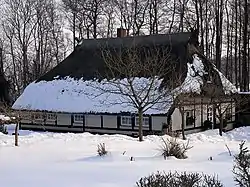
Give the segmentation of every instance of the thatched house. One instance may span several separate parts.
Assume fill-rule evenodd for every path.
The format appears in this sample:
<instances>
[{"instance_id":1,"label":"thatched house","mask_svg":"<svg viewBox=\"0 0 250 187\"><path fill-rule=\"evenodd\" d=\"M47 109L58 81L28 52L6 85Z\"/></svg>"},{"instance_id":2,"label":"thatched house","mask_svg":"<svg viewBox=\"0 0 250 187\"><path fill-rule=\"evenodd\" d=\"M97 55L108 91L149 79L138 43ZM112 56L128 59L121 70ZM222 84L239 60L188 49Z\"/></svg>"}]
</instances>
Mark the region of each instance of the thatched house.
<instances>
[{"instance_id":1,"label":"thatched house","mask_svg":"<svg viewBox=\"0 0 250 187\"><path fill-rule=\"evenodd\" d=\"M108 74L103 57L101 54L103 50L112 49L112 55L123 54L122 58L126 59L126 54L122 51L132 46L139 51L154 48L169 51L171 60L166 66L175 68L161 77L163 87L173 90L175 95L174 100L171 105L161 110L148 109L143 118L143 128L146 133L161 133L165 124L171 124L168 128L173 131L181 130L181 123L185 123L185 130L190 132L197 131L202 129L205 121L215 122L214 108L213 107L215 102L222 102L230 105L229 115L233 116L234 109L231 95L235 93L236 89L215 67L211 62L207 61L205 57L199 53L196 33L175 33L173 34L164 34L144 36L91 39L83 40L67 58L50 71L28 86L14 104L12 108L22 111L23 117L21 124L22 129L40 129L59 131L109 133L114 133L133 134L138 132L138 117L134 107L123 105L116 105L108 106L102 105L104 100L121 99L119 95L109 94L100 97L90 98L94 91L88 88L89 82L96 82L96 85L101 85L102 80L109 78L112 74L114 79L122 79L127 78L122 73ZM141 81L146 81L153 74L142 72L135 76ZM141 54L141 63L144 63L144 56ZM175 82L176 76L180 81ZM230 121L235 120L231 116ZM88 95L84 94L87 89ZM180 110L184 112L182 116Z\"/></svg>"}]
</instances>

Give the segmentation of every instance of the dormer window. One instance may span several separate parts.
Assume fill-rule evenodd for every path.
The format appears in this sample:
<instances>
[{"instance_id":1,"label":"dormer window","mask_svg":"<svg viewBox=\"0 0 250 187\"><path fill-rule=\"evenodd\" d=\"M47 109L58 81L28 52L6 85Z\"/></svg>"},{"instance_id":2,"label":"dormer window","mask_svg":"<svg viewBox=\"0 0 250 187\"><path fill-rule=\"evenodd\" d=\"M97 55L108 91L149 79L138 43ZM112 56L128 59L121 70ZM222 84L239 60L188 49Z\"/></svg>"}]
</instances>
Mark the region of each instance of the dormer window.
<instances>
[{"instance_id":1,"label":"dormer window","mask_svg":"<svg viewBox=\"0 0 250 187\"><path fill-rule=\"evenodd\" d=\"M212 83L213 82L213 78L211 74L208 75L207 83Z\"/></svg>"}]
</instances>

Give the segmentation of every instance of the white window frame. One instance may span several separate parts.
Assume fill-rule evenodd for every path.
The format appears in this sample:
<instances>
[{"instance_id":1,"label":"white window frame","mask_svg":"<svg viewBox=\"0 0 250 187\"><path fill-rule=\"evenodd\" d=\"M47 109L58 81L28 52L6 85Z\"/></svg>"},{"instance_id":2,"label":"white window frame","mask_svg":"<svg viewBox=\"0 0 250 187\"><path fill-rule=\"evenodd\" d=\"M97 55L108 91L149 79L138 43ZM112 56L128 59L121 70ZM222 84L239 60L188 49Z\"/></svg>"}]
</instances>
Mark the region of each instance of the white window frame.
<instances>
[{"instance_id":1,"label":"white window frame","mask_svg":"<svg viewBox=\"0 0 250 187\"><path fill-rule=\"evenodd\" d=\"M121 126L132 126L132 117L130 116L121 116Z\"/></svg>"},{"instance_id":2,"label":"white window frame","mask_svg":"<svg viewBox=\"0 0 250 187\"><path fill-rule=\"evenodd\" d=\"M225 115L226 118L229 114L230 116L231 117L227 120L232 120L233 116L233 112L232 105L230 105L230 106L226 108Z\"/></svg>"},{"instance_id":3,"label":"white window frame","mask_svg":"<svg viewBox=\"0 0 250 187\"><path fill-rule=\"evenodd\" d=\"M32 118L35 120L44 120L44 116L45 118L44 114L40 113L34 113Z\"/></svg>"},{"instance_id":4,"label":"white window frame","mask_svg":"<svg viewBox=\"0 0 250 187\"><path fill-rule=\"evenodd\" d=\"M27 120L28 119L29 120L35 117L31 115L33 114L27 113L22 113L21 116L21 118Z\"/></svg>"},{"instance_id":5,"label":"white window frame","mask_svg":"<svg viewBox=\"0 0 250 187\"><path fill-rule=\"evenodd\" d=\"M56 113L47 113L46 118L48 119L46 120L51 120L52 121L56 120L56 116L57 118Z\"/></svg>"},{"instance_id":6,"label":"white window frame","mask_svg":"<svg viewBox=\"0 0 250 187\"><path fill-rule=\"evenodd\" d=\"M143 117L142 120L142 126L145 127L149 127L149 117ZM139 126L139 117L136 117L135 120L135 126ZM148 121L146 125L145 121Z\"/></svg>"},{"instance_id":7,"label":"white window frame","mask_svg":"<svg viewBox=\"0 0 250 187\"><path fill-rule=\"evenodd\" d=\"M207 109L207 120L211 122L213 122L213 107L212 106L208 106Z\"/></svg>"},{"instance_id":8,"label":"white window frame","mask_svg":"<svg viewBox=\"0 0 250 187\"><path fill-rule=\"evenodd\" d=\"M83 114L74 114L74 122L83 122L84 116Z\"/></svg>"}]
</instances>

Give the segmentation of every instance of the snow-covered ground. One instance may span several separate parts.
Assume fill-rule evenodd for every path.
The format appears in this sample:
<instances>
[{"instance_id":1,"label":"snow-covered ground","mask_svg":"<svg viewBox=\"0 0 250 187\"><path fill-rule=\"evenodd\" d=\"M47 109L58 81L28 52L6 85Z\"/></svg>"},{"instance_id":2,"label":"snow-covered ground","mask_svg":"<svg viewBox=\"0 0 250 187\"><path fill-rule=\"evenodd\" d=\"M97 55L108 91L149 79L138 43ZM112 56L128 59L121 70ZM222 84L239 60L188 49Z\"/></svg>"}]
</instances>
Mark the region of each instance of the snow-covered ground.
<instances>
[{"instance_id":1,"label":"snow-covered ground","mask_svg":"<svg viewBox=\"0 0 250 187\"><path fill-rule=\"evenodd\" d=\"M119 135L92 135L88 133L79 134L42 133L27 131L20 131L20 147L14 147L14 136L0 134L0 180L1 178L0 186L7 187L53 187L57 186L64 187L131 187L135 186L135 182L141 177L156 171L167 171L171 170L184 171L192 171L203 172L209 174L217 174L227 187L235 186L231 170L233 166L233 157L229 155L225 145L226 143L234 155L238 152L239 143L243 140L247 141L246 145L250 147L250 127L246 127L233 130L223 135L223 137L218 136L217 130L212 130L201 133L193 134L188 136L191 145L195 147L188 152L188 159L184 160L179 160L172 158L165 160L160 156L159 149L161 138L157 136L151 136L145 137L145 141L139 142L135 139L127 136ZM96 148L98 143L105 143L110 155L103 158L97 156ZM130 156L134 157L135 161L130 161ZM210 155L214 160L209 160ZM9 130L13 130L12 126Z\"/></svg>"}]
</instances>

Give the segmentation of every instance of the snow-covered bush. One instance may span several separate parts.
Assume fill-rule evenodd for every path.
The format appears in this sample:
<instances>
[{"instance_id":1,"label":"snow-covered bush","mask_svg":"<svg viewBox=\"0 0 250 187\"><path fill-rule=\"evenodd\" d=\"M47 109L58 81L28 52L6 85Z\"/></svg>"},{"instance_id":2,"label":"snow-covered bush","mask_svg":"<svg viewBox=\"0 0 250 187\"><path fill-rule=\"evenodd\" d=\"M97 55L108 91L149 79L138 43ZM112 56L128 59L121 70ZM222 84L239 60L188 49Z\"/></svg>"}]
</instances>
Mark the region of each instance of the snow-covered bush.
<instances>
[{"instance_id":1,"label":"snow-covered bush","mask_svg":"<svg viewBox=\"0 0 250 187\"><path fill-rule=\"evenodd\" d=\"M157 172L157 173L149 175L149 176L141 178L136 184L137 187L223 187L223 184L219 181L217 177L204 174L196 173L192 173L182 172L184 173L173 172L165 173Z\"/></svg>"},{"instance_id":2,"label":"snow-covered bush","mask_svg":"<svg viewBox=\"0 0 250 187\"><path fill-rule=\"evenodd\" d=\"M244 146L245 142L243 141L240 145L240 152L235 157L235 164L233 170L234 175L234 179L238 186L245 187L250 187L250 152L248 148Z\"/></svg>"},{"instance_id":3,"label":"snow-covered bush","mask_svg":"<svg viewBox=\"0 0 250 187\"><path fill-rule=\"evenodd\" d=\"M99 156L103 156L107 155L108 151L106 150L105 143L100 143L99 145L98 143L97 152Z\"/></svg>"},{"instance_id":4,"label":"snow-covered bush","mask_svg":"<svg viewBox=\"0 0 250 187\"><path fill-rule=\"evenodd\" d=\"M189 141L185 144L178 141L177 138L175 138L171 137L171 138L164 140L166 139L162 138L162 144L160 146L161 155L166 159L168 157L173 156L177 158L178 159L186 159L187 157L186 153L188 150L192 148L193 147L189 145Z\"/></svg>"}]
</instances>

